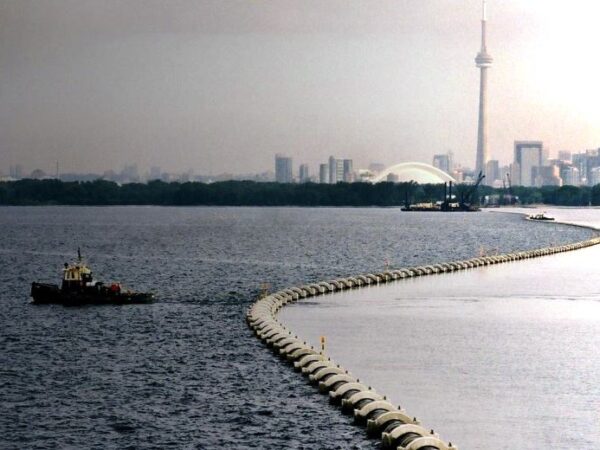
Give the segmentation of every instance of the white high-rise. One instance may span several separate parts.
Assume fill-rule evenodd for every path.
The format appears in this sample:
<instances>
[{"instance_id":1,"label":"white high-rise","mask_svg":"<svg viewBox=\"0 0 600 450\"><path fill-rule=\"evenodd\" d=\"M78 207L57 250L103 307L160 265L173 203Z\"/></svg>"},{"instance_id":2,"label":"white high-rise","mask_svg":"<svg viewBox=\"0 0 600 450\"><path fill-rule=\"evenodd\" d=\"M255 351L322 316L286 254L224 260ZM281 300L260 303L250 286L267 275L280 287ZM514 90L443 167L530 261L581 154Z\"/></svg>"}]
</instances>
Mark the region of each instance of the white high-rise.
<instances>
[{"instance_id":1,"label":"white high-rise","mask_svg":"<svg viewBox=\"0 0 600 450\"><path fill-rule=\"evenodd\" d=\"M476 163L476 174L481 172L485 173L486 169L486 165L489 159L489 154L487 140L487 71L492 65L493 59L487 51L486 38L486 25L487 21L486 12L486 1L483 0L482 27L481 49L475 60L477 66L480 70L480 87L479 108L478 133Z\"/></svg>"}]
</instances>

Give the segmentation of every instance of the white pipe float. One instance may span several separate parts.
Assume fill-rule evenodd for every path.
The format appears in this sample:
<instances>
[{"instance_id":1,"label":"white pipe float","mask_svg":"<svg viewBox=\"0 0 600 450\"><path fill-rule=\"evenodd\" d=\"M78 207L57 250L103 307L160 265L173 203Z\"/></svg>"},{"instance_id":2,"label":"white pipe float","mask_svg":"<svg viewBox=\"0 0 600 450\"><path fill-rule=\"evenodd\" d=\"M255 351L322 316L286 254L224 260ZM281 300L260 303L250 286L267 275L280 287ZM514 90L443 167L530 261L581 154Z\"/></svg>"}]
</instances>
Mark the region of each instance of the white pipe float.
<instances>
[{"instance_id":1,"label":"white pipe float","mask_svg":"<svg viewBox=\"0 0 600 450\"><path fill-rule=\"evenodd\" d=\"M340 386L336 389L329 392L330 402L335 404L340 403L344 397L349 397L359 392L368 390L369 388L357 379L356 382L351 382L344 384Z\"/></svg>"},{"instance_id":2,"label":"white pipe float","mask_svg":"<svg viewBox=\"0 0 600 450\"><path fill-rule=\"evenodd\" d=\"M367 390L361 391L354 394L347 398L342 398L341 402L342 406L342 411L349 414L353 413L354 409L360 409L367 404L373 402L377 400L384 400L383 396L377 393L369 387Z\"/></svg>"},{"instance_id":3,"label":"white pipe float","mask_svg":"<svg viewBox=\"0 0 600 450\"><path fill-rule=\"evenodd\" d=\"M383 432L390 431L400 425L407 424L412 424L421 425L415 417L411 417L406 414L406 412L398 407L398 409L390 411L381 415L374 419L367 419L367 433L373 437L381 437Z\"/></svg>"},{"instance_id":4,"label":"white pipe float","mask_svg":"<svg viewBox=\"0 0 600 450\"><path fill-rule=\"evenodd\" d=\"M360 423L365 422L369 419L375 419L384 413L396 410L396 407L387 400L379 400L368 403L359 409L355 409L354 412L355 420Z\"/></svg>"},{"instance_id":5,"label":"white pipe float","mask_svg":"<svg viewBox=\"0 0 600 450\"><path fill-rule=\"evenodd\" d=\"M318 353L313 348L303 345L296 350L291 350L286 356L288 361L292 363L296 364L295 361L305 356L311 355L315 355Z\"/></svg>"},{"instance_id":6,"label":"white pipe float","mask_svg":"<svg viewBox=\"0 0 600 450\"><path fill-rule=\"evenodd\" d=\"M345 369L339 367L338 365L334 367L329 367L323 368L319 370L313 374L309 375L309 380L314 383L318 385L320 381L325 381L332 376L337 375L344 374L346 373Z\"/></svg>"},{"instance_id":7,"label":"white pipe float","mask_svg":"<svg viewBox=\"0 0 600 450\"><path fill-rule=\"evenodd\" d=\"M420 425L412 424L404 424L395 428L390 432L384 432L382 435L382 442L383 448L395 449L398 447L406 448L409 444L419 438L428 436L439 437L431 430L427 430Z\"/></svg>"},{"instance_id":8,"label":"white pipe float","mask_svg":"<svg viewBox=\"0 0 600 450\"><path fill-rule=\"evenodd\" d=\"M326 380L319 382L319 392L324 393L324 394L330 391L335 390L339 387L345 384L351 383L355 383L356 379L352 376L346 373L342 373L340 374L334 375Z\"/></svg>"}]
</instances>

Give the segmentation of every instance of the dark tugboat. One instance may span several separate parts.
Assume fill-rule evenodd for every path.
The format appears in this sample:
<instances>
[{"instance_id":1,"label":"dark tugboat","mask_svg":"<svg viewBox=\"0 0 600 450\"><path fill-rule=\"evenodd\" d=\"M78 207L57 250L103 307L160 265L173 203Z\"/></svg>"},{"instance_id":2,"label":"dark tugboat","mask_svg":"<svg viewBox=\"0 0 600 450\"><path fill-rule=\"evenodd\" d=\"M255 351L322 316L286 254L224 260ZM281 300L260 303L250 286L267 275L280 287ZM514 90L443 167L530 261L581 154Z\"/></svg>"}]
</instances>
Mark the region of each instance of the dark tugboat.
<instances>
[{"instance_id":1,"label":"dark tugboat","mask_svg":"<svg viewBox=\"0 0 600 450\"><path fill-rule=\"evenodd\" d=\"M530 220L541 221L552 221L556 220L552 217L548 216L545 215L545 211L544 213L541 213L528 216L529 221Z\"/></svg>"},{"instance_id":2,"label":"dark tugboat","mask_svg":"<svg viewBox=\"0 0 600 450\"><path fill-rule=\"evenodd\" d=\"M82 260L80 251L78 248L78 261L72 264L65 263L63 271L63 278L61 286L52 284L32 282L31 293L34 303L43 304L55 303L67 305L100 304L129 304L150 303L153 299L153 294L134 292L122 289L120 283L112 283L108 285L93 279L91 271Z\"/></svg>"}]
</instances>

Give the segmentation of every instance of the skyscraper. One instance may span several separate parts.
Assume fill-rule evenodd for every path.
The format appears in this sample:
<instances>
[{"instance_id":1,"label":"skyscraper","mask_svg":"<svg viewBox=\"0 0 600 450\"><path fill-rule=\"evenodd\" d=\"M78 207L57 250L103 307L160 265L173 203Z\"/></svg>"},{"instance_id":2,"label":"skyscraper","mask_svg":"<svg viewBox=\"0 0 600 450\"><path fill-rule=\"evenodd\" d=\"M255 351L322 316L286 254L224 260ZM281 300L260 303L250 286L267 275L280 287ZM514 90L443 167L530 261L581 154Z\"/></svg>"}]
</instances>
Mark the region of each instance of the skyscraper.
<instances>
[{"instance_id":1,"label":"skyscraper","mask_svg":"<svg viewBox=\"0 0 600 450\"><path fill-rule=\"evenodd\" d=\"M573 166L569 166L564 169L562 174L563 180L563 184L565 185L580 186L581 182L580 172L578 168Z\"/></svg>"},{"instance_id":2,"label":"skyscraper","mask_svg":"<svg viewBox=\"0 0 600 450\"><path fill-rule=\"evenodd\" d=\"M329 161L329 184L335 184L339 182L344 181L344 160L340 159L336 159L334 156L330 156Z\"/></svg>"},{"instance_id":3,"label":"skyscraper","mask_svg":"<svg viewBox=\"0 0 600 450\"><path fill-rule=\"evenodd\" d=\"M591 175L588 181L589 186L594 186L598 184L600 184L600 167L596 167L592 169L591 169L590 173Z\"/></svg>"},{"instance_id":4,"label":"skyscraper","mask_svg":"<svg viewBox=\"0 0 600 450\"><path fill-rule=\"evenodd\" d=\"M560 176L560 169L558 165L552 164L554 165L547 165L533 168L534 179L534 183L536 187L549 186L563 186L563 181Z\"/></svg>"},{"instance_id":5,"label":"skyscraper","mask_svg":"<svg viewBox=\"0 0 600 450\"><path fill-rule=\"evenodd\" d=\"M292 158L277 154L275 157L275 164L276 182L281 183L292 183L293 179L292 168Z\"/></svg>"},{"instance_id":6,"label":"skyscraper","mask_svg":"<svg viewBox=\"0 0 600 450\"><path fill-rule=\"evenodd\" d=\"M449 174L451 171L450 162L450 158L448 154L436 154L433 158L433 166Z\"/></svg>"},{"instance_id":7,"label":"skyscraper","mask_svg":"<svg viewBox=\"0 0 600 450\"><path fill-rule=\"evenodd\" d=\"M486 164L486 169L485 173L486 177L486 185L492 185L495 181L500 179L501 177L499 162L498 160L488 160Z\"/></svg>"},{"instance_id":8,"label":"skyscraper","mask_svg":"<svg viewBox=\"0 0 600 450\"><path fill-rule=\"evenodd\" d=\"M594 185L592 181L592 170L597 167L600 167L600 149L595 149L593 150L586 150L586 172L584 175L586 179L586 184L590 186Z\"/></svg>"},{"instance_id":9,"label":"skyscraper","mask_svg":"<svg viewBox=\"0 0 600 450\"><path fill-rule=\"evenodd\" d=\"M329 165L327 164L320 164L319 167L319 182L323 184L328 184L329 182Z\"/></svg>"},{"instance_id":10,"label":"skyscraper","mask_svg":"<svg viewBox=\"0 0 600 450\"><path fill-rule=\"evenodd\" d=\"M354 180L353 164L353 160L351 159L344 159L343 162L343 181L346 182L353 182Z\"/></svg>"},{"instance_id":11,"label":"skyscraper","mask_svg":"<svg viewBox=\"0 0 600 450\"><path fill-rule=\"evenodd\" d=\"M338 180L337 181L336 163L336 159L334 156L330 156L328 161L329 175L329 183L332 184L336 184Z\"/></svg>"},{"instance_id":12,"label":"skyscraper","mask_svg":"<svg viewBox=\"0 0 600 450\"><path fill-rule=\"evenodd\" d=\"M299 179L301 183L305 183L310 181L309 168L307 164L301 164L299 168Z\"/></svg>"},{"instance_id":13,"label":"skyscraper","mask_svg":"<svg viewBox=\"0 0 600 450\"><path fill-rule=\"evenodd\" d=\"M543 143L539 141L515 141L514 145L515 147L515 162L519 168L519 173L518 180L512 181L516 185L520 185L529 187L534 186L535 180L535 176L533 169L542 166Z\"/></svg>"},{"instance_id":14,"label":"skyscraper","mask_svg":"<svg viewBox=\"0 0 600 450\"><path fill-rule=\"evenodd\" d=\"M483 9L481 25L482 26L481 49L475 60L477 66L480 70L480 88L479 107L478 130L477 150L476 161L476 175L480 172L485 173L487 162L489 158L489 153L487 143L487 71L492 65L493 59L487 51L486 38L486 1L483 0Z\"/></svg>"},{"instance_id":15,"label":"skyscraper","mask_svg":"<svg viewBox=\"0 0 600 450\"><path fill-rule=\"evenodd\" d=\"M344 181L344 160L342 159L336 159L336 167L335 165L336 173L336 182L340 182Z\"/></svg>"}]
</instances>

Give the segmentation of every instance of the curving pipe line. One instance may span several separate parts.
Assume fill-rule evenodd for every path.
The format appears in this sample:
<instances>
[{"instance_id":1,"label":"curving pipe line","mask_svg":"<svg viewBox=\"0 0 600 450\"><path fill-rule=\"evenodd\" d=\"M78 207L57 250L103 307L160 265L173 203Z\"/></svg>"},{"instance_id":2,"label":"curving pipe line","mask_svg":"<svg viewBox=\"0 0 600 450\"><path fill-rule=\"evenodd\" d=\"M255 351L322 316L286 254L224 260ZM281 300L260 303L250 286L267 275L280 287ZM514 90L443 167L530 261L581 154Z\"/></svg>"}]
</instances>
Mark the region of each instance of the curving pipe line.
<instances>
[{"instance_id":1,"label":"curving pipe line","mask_svg":"<svg viewBox=\"0 0 600 450\"><path fill-rule=\"evenodd\" d=\"M342 367L304 342L278 321L276 314L282 307L301 298L322 295L327 293L420 276L438 274L484 266L533 258L580 249L600 244L600 237L594 237L585 241L547 248L516 252L500 255L480 257L467 260L361 275L353 277L310 284L305 286L286 289L262 298L252 305L246 314L246 320L258 338L274 349L282 357L292 363L295 369L308 377L318 388L321 393L328 394L331 403L341 405L344 413L353 413L357 424L366 426L368 435L372 437L381 437L384 448L411 450L458 450L455 446L440 439L436 433L421 426L416 417L410 417L401 407L396 407L383 396L351 375Z\"/></svg>"}]
</instances>

